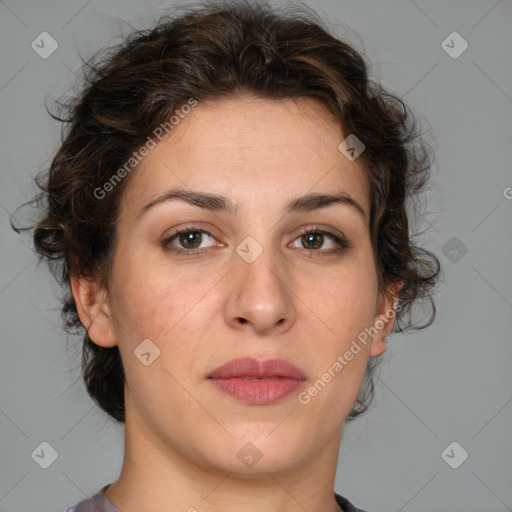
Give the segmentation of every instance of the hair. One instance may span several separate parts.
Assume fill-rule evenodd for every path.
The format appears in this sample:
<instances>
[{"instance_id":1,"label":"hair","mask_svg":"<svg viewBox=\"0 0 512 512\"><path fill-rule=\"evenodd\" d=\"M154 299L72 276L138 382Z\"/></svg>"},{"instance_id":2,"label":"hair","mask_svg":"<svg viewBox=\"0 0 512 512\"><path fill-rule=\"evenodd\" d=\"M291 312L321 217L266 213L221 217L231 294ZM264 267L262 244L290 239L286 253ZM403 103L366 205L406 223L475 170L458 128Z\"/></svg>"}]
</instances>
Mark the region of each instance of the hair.
<instances>
[{"instance_id":1,"label":"hair","mask_svg":"<svg viewBox=\"0 0 512 512\"><path fill-rule=\"evenodd\" d=\"M222 1L165 14L153 28L133 32L120 43L101 50L81 67L80 91L64 103L56 101L61 111L49 114L62 124L61 144L49 167L34 178L40 192L28 203L36 205L39 216L31 228L17 228L11 223L16 232L33 228L33 240L39 263L44 258L63 291L61 299L63 325L67 332L83 335L81 370L87 391L97 405L118 422L125 422L124 387L125 376L118 347L103 348L91 340L80 320L70 286L70 276L97 279L107 292L116 240L116 221L123 192L130 182L129 173L98 200L98 192L152 135L192 98L197 101L235 98L247 94L266 99L313 97L321 100L334 114L345 137L353 133L366 147L358 159L370 186L370 232L380 292L397 279L404 284L396 295L397 305L395 331L426 328L434 320L436 309L432 296L440 271L440 262L434 254L414 244L414 234L409 234L408 201L422 191L429 178L431 163L431 149L420 133L413 114L403 101L386 91L378 81L369 78L365 57L346 42L332 35L313 11L297 8L290 14L285 9L279 11L265 3ZM370 357L359 395L346 420L351 420L366 410L374 395L374 373L379 357ZM431 311L430 318L421 326L411 320L411 306L418 301L428 301Z\"/></svg>"}]
</instances>

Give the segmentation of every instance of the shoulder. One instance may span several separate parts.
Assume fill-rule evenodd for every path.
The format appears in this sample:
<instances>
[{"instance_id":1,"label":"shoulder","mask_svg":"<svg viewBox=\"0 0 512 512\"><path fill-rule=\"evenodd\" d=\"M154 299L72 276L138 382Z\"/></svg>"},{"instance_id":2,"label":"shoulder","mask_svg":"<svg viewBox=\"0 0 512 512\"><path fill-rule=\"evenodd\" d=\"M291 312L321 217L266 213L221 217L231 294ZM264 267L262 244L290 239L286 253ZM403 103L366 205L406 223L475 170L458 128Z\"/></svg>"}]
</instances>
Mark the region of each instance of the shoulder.
<instances>
[{"instance_id":1,"label":"shoulder","mask_svg":"<svg viewBox=\"0 0 512 512\"><path fill-rule=\"evenodd\" d=\"M358 508L352 504L349 500L335 493L335 498L337 502L343 510L343 512L367 512L362 509Z\"/></svg>"},{"instance_id":2,"label":"shoulder","mask_svg":"<svg viewBox=\"0 0 512 512\"><path fill-rule=\"evenodd\" d=\"M106 497L102 491L109 486L105 486L102 490L98 491L92 498L82 500L77 504L66 508L65 512L120 512ZM367 512L356 507L347 499L335 493L335 498L337 502L343 510L343 512Z\"/></svg>"},{"instance_id":3,"label":"shoulder","mask_svg":"<svg viewBox=\"0 0 512 512\"><path fill-rule=\"evenodd\" d=\"M81 501L75 505L66 508L64 512L120 512L106 497L102 492L109 486L105 486L99 491L90 498Z\"/></svg>"}]
</instances>

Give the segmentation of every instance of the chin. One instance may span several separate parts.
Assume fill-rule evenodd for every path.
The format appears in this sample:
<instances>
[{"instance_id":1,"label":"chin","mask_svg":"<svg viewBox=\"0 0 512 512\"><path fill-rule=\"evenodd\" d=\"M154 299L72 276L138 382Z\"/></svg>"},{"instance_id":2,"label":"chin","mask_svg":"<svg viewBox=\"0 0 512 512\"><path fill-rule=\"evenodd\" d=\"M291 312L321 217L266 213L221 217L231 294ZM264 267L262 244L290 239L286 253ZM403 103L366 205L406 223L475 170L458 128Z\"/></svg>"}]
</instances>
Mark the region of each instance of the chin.
<instances>
[{"instance_id":1,"label":"chin","mask_svg":"<svg viewBox=\"0 0 512 512\"><path fill-rule=\"evenodd\" d=\"M238 435L232 430L228 429L233 436L229 438L227 446L219 446L217 464L222 461L223 470L248 476L256 476L270 472L276 472L288 469L298 463L300 458L304 455L304 438L300 439L291 432L285 429L279 430L275 424L270 428L251 429L251 433L247 433L247 428L243 434Z\"/></svg>"},{"instance_id":2,"label":"chin","mask_svg":"<svg viewBox=\"0 0 512 512\"><path fill-rule=\"evenodd\" d=\"M268 478L268 473L277 473L289 470L298 464L297 453L291 454L274 454L270 457L263 454L260 459L253 462L241 462L237 456L228 458L224 455L224 459L221 464L216 460L216 467L224 472L228 472L243 478L252 479L257 479L263 476Z\"/></svg>"}]
</instances>

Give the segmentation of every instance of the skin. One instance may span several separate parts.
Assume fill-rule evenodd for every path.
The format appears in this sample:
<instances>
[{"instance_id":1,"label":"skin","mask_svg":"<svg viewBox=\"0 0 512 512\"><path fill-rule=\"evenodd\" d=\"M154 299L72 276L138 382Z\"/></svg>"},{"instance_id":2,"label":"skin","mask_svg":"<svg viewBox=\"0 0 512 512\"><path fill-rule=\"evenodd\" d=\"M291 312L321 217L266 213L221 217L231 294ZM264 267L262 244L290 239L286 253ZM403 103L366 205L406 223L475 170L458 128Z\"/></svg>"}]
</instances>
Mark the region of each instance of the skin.
<instances>
[{"instance_id":1,"label":"skin","mask_svg":"<svg viewBox=\"0 0 512 512\"><path fill-rule=\"evenodd\" d=\"M370 195L367 182L358 160L350 161L337 149L344 136L326 106L314 98L273 100L244 96L221 101L201 102L140 162L122 196L111 280L108 292L96 282L72 277L72 290L81 319L93 341L103 347L119 346L126 375L125 397L126 407L125 455L121 475L105 493L108 499L123 512L197 509L202 512L258 511L340 511L334 499L334 483L343 423L358 396L368 357L382 354L387 349L383 338L393 330L394 319L388 322L307 405L300 404L296 395L312 386L350 346L357 336L391 308L400 283L379 295L369 232ZM235 357L284 358L303 370L308 380L295 392L271 405L244 404L218 391L206 378L211 371ZM136 218L143 205L174 187L225 195L239 207L235 213L204 209L179 200L165 201ZM335 204L314 211L282 214L287 201L311 192L330 193L343 189L363 207L364 217L347 205ZM175 230L190 224L211 234L203 234L198 256L180 256L160 246ZM344 235L350 246L339 253L329 253L337 244L325 235L309 242L300 237L304 226ZM248 264L235 250L248 235L254 238L264 250L254 262ZM147 367L132 353L144 339L151 339L161 354ZM250 468L241 463L236 453L249 441L261 452L261 459ZM168 244L187 251L186 237Z\"/></svg>"}]
</instances>

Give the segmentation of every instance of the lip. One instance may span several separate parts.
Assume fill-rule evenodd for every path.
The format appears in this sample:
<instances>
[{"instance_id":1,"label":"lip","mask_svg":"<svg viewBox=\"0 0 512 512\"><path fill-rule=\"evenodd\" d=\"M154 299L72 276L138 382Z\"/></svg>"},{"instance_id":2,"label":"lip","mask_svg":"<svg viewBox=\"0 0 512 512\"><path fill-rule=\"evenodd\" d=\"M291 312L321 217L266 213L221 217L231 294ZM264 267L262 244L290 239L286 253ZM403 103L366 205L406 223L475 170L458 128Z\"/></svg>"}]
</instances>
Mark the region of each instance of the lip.
<instances>
[{"instance_id":1,"label":"lip","mask_svg":"<svg viewBox=\"0 0 512 512\"><path fill-rule=\"evenodd\" d=\"M238 358L230 361L214 370L207 378L218 390L242 402L252 404L265 405L277 402L294 391L306 380L306 376L301 370L286 360L280 359L270 359L262 361L252 358Z\"/></svg>"}]
</instances>

